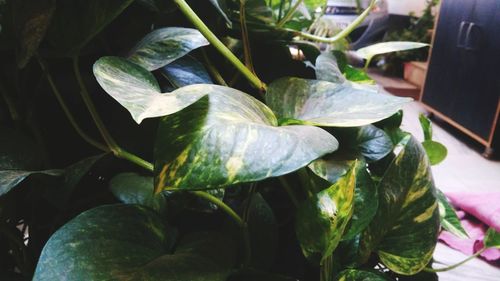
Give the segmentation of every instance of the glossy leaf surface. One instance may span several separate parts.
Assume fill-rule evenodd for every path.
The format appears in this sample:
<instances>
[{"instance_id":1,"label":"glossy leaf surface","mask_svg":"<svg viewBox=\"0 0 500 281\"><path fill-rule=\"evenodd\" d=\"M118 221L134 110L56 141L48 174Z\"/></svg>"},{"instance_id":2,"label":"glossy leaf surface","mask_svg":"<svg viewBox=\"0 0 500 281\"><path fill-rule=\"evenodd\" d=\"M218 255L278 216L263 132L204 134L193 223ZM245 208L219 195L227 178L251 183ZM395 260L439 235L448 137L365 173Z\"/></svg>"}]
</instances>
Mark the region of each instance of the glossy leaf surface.
<instances>
[{"instance_id":1,"label":"glossy leaf surface","mask_svg":"<svg viewBox=\"0 0 500 281\"><path fill-rule=\"evenodd\" d=\"M237 183L257 181L265 178L278 176L292 172L308 164L318 158L337 149L338 143L335 138L320 128L309 126L289 126L277 127L277 121L273 113L267 106L250 96L235 89L214 85L192 85L179 89L185 94L201 92L208 95L184 110L161 119L155 147L155 192L165 189L213 189Z\"/></svg>"},{"instance_id":2,"label":"glossy leaf surface","mask_svg":"<svg viewBox=\"0 0 500 281\"><path fill-rule=\"evenodd\" d=\"M371 87L364 87L360 85L355 86L351 84L337 84L329 82L316 80L308 80L297 78L282 78L270 84L266 96L267 104L270 106L280 119L285 120L290 119L294 122L329 127L350 127L366 125L381 120L390 116L399 110L401 106L412 100L379 93Z\"/></svg>"},{"instance_id":3,"label":"glossy leaf surface","mask_svg":"<svg viewBox=\"0 0 500 281\"><path fill-rule=\"evenodd\" d=\"M169 81L174 87L178 88L189 85L196 84L211 84L213 83L210 77L205 68L202 64L192 57L187 55L167 65L162 68L161 72Z\"/></svg>"},{"instance_id":4,"label":"glossy leaf surface","mask_svg":"<svg viewBox=\"0 0 500 281\"><path fill-rule=\"evenodd\" d=\"M136 205L107 205L92 209L81 214L62 227L49 239L42 252L33 280L163 280L224 281L234 261L231 240L224 236L211 233L204 233L193 235L187 235L177 246L175 252L171 253L176 234L174 230L164 224L161 219L151 209Z\"/></svg>"},{"instance_id":5,"label":"glossy leaf surface","mask_svg":"<svg viewBox=\"0 0 500 281\"><path fill-rule=\"evenodd\" d=\"M500 248L500 233L495 230L496 229L490 228L487 231L487 232L484 239L484 246L488 248L492 248L492 247L496 248Z\"/></svg>"},{"instance_id":6,"label":"glossy leaf surface","mask_svg":"<svg viewBox=\"0 0 500 281\"><path fill-rule=\"evenodd\" d=\"M453 207L449 202L445 195L439 190L437 190L437 194L439 210L441 226L446 230L458 237L465 239L468 239L468 234L462 226L460 221Z\"/></svg>"},{"instance_id":7,"label":"glossy leaf surface","mask_svg":"<svg viewBox=\"0 0 500 281\"><path fill-rule=\"evenodd\" d=\"M313 260L322 262L333 253L341 239L347 224L353 213L353 207L354 193L356 181L356 167L354 166L349 172L330 187L314 195L298 207L296 217L296 233L303 252L305 256Z\"/></svg>"},{"instance_id":8,"label":"glossy leaf surface","mask_svg":"<svg viewBox=\"0 0 500 281\"><path fill-rule=\"evenodd\" d=\"M380 200L378 210L375 216L362 238L363 247L377 252L380 259L388 268L395 272L406 275L415 274L424 268L430 261L436 244L439 231L439 214L435 188L430 169L430 164L422 147L413 137L406 142L403 149L390 165L382 179L378 188Z\"/></svg>"},{"instance_id":9,"label":"glossy leaf surface","mask_svg":"<svg viewBox=\"0 0 500 281\"><path fill-rule=\"evenodd\" d=\"M384 42L375 44L359 49L355 51L357 55L369 61L375 56L377 55L394 52L403 51L421 48L429 46L428 44L424 43L413 42L401 41L392 41L390 42Z\"/></svg>"},{"instance_id":10,"label":"glossy leaf surface","mask_svg":"<svg viewBox=\"0 0 500 281\"><path fill-rule=\"evenodd\" d=\"M137 64L150 71L158 69L182 57L193 50L209 44L209 43L201 33L196 29L177 27L167 27L155 30L147 35L134 47L129 56L129 60Z\"/></svg>"},{"instance_id":11,"label":"glossy leaf surface","mask_svg":"<svg viewBox=\"0 0 500 281\"><path fill-rule=\"evenodd\" d=\"M114 196L122 202L128 204L140 204L151 208L159 212L163 212L166 207L165 195L162 193L155 195L154 192L154 181L153 177L142 176L134 173L122 173L112 178L110 182L110 189Z\"/></svg>"},{"instance_id":12,"label":"glossy leaf surface","mask_svg":"<svg viewBox=\"0 0 500 281\"><path fill-rule=\"evenodd\" d=\"M339 67L336 59L334 55L329 52L325 52L327 53L323 53L317 57L315 67L316 75L316 79L336 83L342 83L346 80Z\"/></svg>"},{"instance_id":13,"label":"glossy leaf surface","mask_svg":"<svg viewBox=\"0 0 500 281\"><path fill-rule=\"evenodd\" d=\"M134 0L66 0L64 1L57 1L57 7L47 34L47 38L51 44L58 51L58 55L72 56L78 54L80 50L104 28L126 9Z\"/></svg>"},{"instance_id":14,"label":"glossy leaf surface","mask_svg":"<svg viewBox=\"0 0 500 281\"><path fill-rule=\"evenodd\" d=\"M337 276L337 280L342 281L387 281L391 280L380 273L372 271L363 270L355 269L348 269L343 271Z\"/></svg>"},{"instance_id":15,"label":"glossy leaf surface","mask_svg":"<svg viewBox=\"0 0 500 281\"><path fill-rule=\"evenodd\" d=\"M145 118L158 117L174 113L195 102L208 93L202 88L191 88L187 90L183 88L170 93L161 94L160 88L156 79L150 72L138 65L131 62L126 59L117 57L103 57L95 63L93 69L95 77L103 89L129 111L136 122L139 123Z\"/></svg>"}]
</instances>

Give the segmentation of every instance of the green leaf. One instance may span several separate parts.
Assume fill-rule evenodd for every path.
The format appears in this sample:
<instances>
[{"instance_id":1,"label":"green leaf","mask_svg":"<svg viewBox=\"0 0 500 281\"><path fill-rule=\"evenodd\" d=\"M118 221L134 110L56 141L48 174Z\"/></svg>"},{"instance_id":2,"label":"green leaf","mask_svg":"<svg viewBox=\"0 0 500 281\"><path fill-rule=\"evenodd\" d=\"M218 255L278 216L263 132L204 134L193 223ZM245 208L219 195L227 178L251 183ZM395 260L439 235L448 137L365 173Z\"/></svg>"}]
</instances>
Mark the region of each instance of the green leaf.
<instances>
[{"instance_id":1,"label":"green leaf","mask_svg":"<svg viewBox=\"0 0 500 281\"><path fill-rule=\"evenodd\" d=\"M13 2L14 25L18 30L18 40L17 63L19 68L24 68L31 58L35 53L44 37L48 28L55 10L55 0L17 0Z\"/></svg>"},{"instance_id":2,"label":"green leaf","mask_svg":"<svg viewBox=\"0 0 500 281\"><path fill-rule=\"evenodd\" d=\"M102 159L108 154L101 154L95 156L89 157L81 160L71 165L64 170L64 179L61 185L52 188L47 190L46 195L47 200L57 207L62 210L66 209L73 193L78 185L96 163Z\"/></svg>"},{"instance_id":3,"label":"green leaf","mask_svg":"<svg viewBox=\"0 0 500 281\"><path fill-rule=\"evenodd\" d=\"M57 7L47 34L47 38L53 47L58 51L58 55L74 56L78 54L82 48L102 30L106 26L110 23L128 7L134 0L66 0L64 1L57 1Z\"/></svg>"},{"instance_id":4,"label":"green leaf","mask_svg":"<svg viewBox=\"0 0 500 281\"><path fill-rule=\"evenodd\" d=\"M162 68L162 73L169 81L174 87L178 88L189 85L196 84L214 84L210 77L205 68L202 64L192 57L187 55L169 64Z\"/></svg>"},{"instance_id":5,"label":"green leaf","mask_svg":"<svg viewBox=\"0 0 500 281\"><path fill-rule=\"evenodd\" d=\"M490 228L487 231L487 232L484 239L484 246L487 248L500 248L500 233L495 230L496 229Z\"/></svg>"},{"instance_id":6,"label":"green leaf","mask_svg":"<svg viewBox=\"0 0 500 281\"><path fill-rule=\"evenodd\" d=\"M182 57L193 50L209 44L209 43L201 33L196 29L177 27L167 27L165 28L157 29L147 35L134 47L129 56L129 60L137 64L150 71L158 69Z\"/></svg>"},{"instance_id":7,"label":"green leaf","mask_svg":"<svg viewBox=\"0 0 500 281\"><path fill-rule=\"evenodd\" d=\"M239 270L230 276L227 281L257 281L255 280L262 281L297 281L297 279L289 277L262 272L257 270L246 268Z\"/></svg>"},{"instance_id":8,"label":"green leaf","mask_svg":"<svg viewBox=\"0 0 500 281\"><path fill-rule=\"evenodd\" d=\"M349 269L342 271L336 278L336 280L341 281L389 281L392 280L386 277L381 273L375 272L376 271L371 271L355 269Z\"/></svg>"},{"instance_id":9,"label":"green leaf","mask_svg":"<svg viewBox=\"0 0 500 281\"><path fill-rule=\"evenodd\" d=\"M247 223L251 248L251 259L250 266L254 268L266 270L271 268L275 261L278 243L278 229L275 216L271 208L260 193L255 193L251 199L249 207ZM249 202L244 202L243 206L244 206Z\"/></svg>"},{"instance_id":10,"label":"green leaf","mask_svg":"<svg viewBox=\"0 0 500 281\"><path fill-rule=\"evenodd\" d=\"M245 7L247 22L251 22L264 23L270 25L276 23L273 16L273 12L271 8L267 6L266 0L245 0ZM239 2L241 1L236 1Z\"/></svg>"},{"instance_id":11,"label":"green leaf","mask_svg":"<svg viewBox=\"0 0 500 281\"><path fill-rule=\"evenodd\" d=\"M330 52L325 52L317 57L315 67L316 75L316 79L336 83L342 83L346 80L341 71L337 63L336 57Z\"/></svg>"},{"instance_id":12,"label":"green leaf","mask_svg":"<svg viewBox=\"0 0 500 281\"><path fill-rule=\"evenodd\" d=\"M344 240L352 239L355 236L363 231L369 224L373 218L378 207L378 194L376 186L366 168L366 162L357 160L359 161L356 171L356 182L354 196L354 211L351 219L342 238ZM333 155L325 159L319 159L310 164L309 167L315 174L324 179L334 183L347 173L349 169L353 165L356 160L351 160L335 158Z\"/></svg>"},{"instance_id":13,"label":"green leaf","mask_svg":"<svg viewBox=\"0 0 500 281\"><path fill-rule=\"evenodd\" d=\"M53 234L42 251L33 280L38 281L51 280L156 280L173 281L182 280L205 281L225 281L234 262L234 244L231 239L222 234L210 233L201 233L187 236L177 245L174 254L171 250L175 240L176 232L163 223L162 219L153 211L148 208L138 205L107 205L92 209L81 214L66 224Z\"/></svg>"},{"instance_id":14,"label":"green leaf","mask_svg":"<svg viewBox=\"0 0 500 281\"><path fill-rule=\"evenodd\" d=\"M436 244L439 231L439 214L435 188L430 169L430 164L424 150L414 138L410 138L406 143L403 149L388 168L378 187L380 201L376 215L362 237L363 247L372 251L376 251L381 261L391 270L399 274L410 275L421 271L430 261Z\"/></svg>"},{"instance_id":15,"label":"green leaf","mask_svg":"<svg viewBox=\"0 0 500 281\"><path fill-rule=\"evenodd\" d=\"M273 82L269 85L266 97L267 103L281 120L294 119L299 123L330 127L350 127L366 125L387 118L399 110L402 106L412 100L409 98L401 98L380 93L373 88L361 85L347 84L337 84L329 82L316 80L308 80L297 78L283 78Z\"/></svg>"},{"instance_id":16,"label":"green leaf","mask_svg":"<svg viewBox=\"0 0 500 281\"><path fill-rule=\"evenodd\" d=\"M432 125L430 119L425 116L426 115L420 114L419 117L419 121L421 125L423 132L424 136L424 140L427 141L432 140L432 134L433 136L432 129Z\"/></svg>"},{"instance_id":17,"label":"green leaf","mask_svg":"<svg viewBox=\"0 0 500 281\"><path fill-rule=\"evenodd\" d=\"M394 52L403 51L421 48L429 46L429 44L424 43L401 41L393 41L389 42L384 42L375 44L359 49L355 52L358 56L369 61L375 56L377 55Z\"/></svg>"},{"instance_id":18,"label":"green leaf","mask_svg":"<svg viewBox=\"0 0 500 281\"><path fill-rule=\"evenodd\" d=\"M155 192L165 189L213 189L244 182L251 182L287 174L307 165L312 161L337 149L338 143L334 137L320 128L309 126L291 126L277 127L277 121L271 110L264 104L252 97L235 89L214 85L192 85L176 90L188 95L202 93L208 95L194 104L179 112L161 119L155 147Z\"/></svg>"},{"instance_id":19,"label":"green leaf","mask_svg":"<svg viewBox=\"0 0 500 281\"><path fill-rule=\"evenodd\" d=\"M159 85L155 78L150 72L138 65L123 58L115 57L102 57L94 65L93 69L95 77L103 89L130 112L134 120L139 123L146 118L158 117L174 113L186 107L199 99L206 94L203 90L197 90L197 87L186 89L182 88L170 93L161 93ZM202 88L204 86L197 86Z\"/></svg>"},{"instance_id":20,"label":"green leaf","mask_svg":"<svg viewBox=\"0 0 500 281\"><path fill-rule=\"evenodd\" d=\"M343 73L347 80L363 84L374 84L376 83L364 70L356 68L350 65L346 65L346 66Z\"/></svg>"},{"instance_id":21,"label":"green leaf","mask_svg":"<svg viewBox=\"0 0 500 281\"><path fill-rule=\"evenodd\" d=\"M458 237L465 239L469 238L468 234L463 228L459 219L454 209L446 197L441 190L437 189L437 194L439 210L441 226L446 230Z\"/></svg>"},{"instance_id":22,"label":"green leaf","mask_svg":"<svg viewBox=\"0 0 500 281\"><path fill-rule=\"evenodd\" d=\"M443 144L431 140L427 140L422 143L423 146L429 158L431 165L436 165L442 162L447 156L447 149Z\"/></svg>"},{"instance_id":23,"label":"green leaf","mask_svg":"<svg viewBox=\"0 0 500 281\"><path fill-rule=\"evenodd\" d=\"M330 187L316 194L312 197L308 199L298 207L296 217L296 223L295 227L297 236L303 252L306 257L312 260L322 263L327 257L331 256L341 239L347 224L353 213L353 207L354 193L356 181L356 163L347 174Z\"/></svg>"},{"instance_id":24,"label":"green leaf","mask_svg":"<svg viewBox=\"0 0 500 281\"><path fill-rule=\"evenodd\" d=\"M62 175L64 171L58 170L32 171L11 170L2 170L0 173L0 196L3 196L26 179L31 176L39 175L58 176Z\"/></svg>"},{"instance_id":25,"label":"green leaf","mask_svg":"<svg viewBox=\"0 0 500 281\"><path fill-rule=\"evenodd\" d=\"M166 201L165 194L161 193L156 195L154 193L154 181L153 177L142 176L134 173L121 173L112 178L110 182L110 190L117 199L126 204L140 204L151 208L160 213L164 212L166 208Z\"/></svg>"}]
</instances>

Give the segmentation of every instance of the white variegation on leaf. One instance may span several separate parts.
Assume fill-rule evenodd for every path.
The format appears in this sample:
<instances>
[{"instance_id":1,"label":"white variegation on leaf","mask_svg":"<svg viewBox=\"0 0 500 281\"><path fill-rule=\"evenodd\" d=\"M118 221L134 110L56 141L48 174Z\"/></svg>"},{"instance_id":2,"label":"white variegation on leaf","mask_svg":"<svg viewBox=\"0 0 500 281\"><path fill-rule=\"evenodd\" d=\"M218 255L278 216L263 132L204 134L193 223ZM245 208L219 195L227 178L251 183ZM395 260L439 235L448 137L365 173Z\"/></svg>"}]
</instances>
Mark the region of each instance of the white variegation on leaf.
<instances>
[{"instance_id":1,"label":"white variegation on leaf","mask_svg":"<svg viewBox=\"0 0 500 281\"><path fill-rule=\"evenodd\" d=\"M324 81L287 77L275 81L269 85L266 97L267 103L281 120L291 119L298 123L329 127L351 127L367 125L389 117L398 111L405 104L411 101L411 98L401 98L378 92L378 88L372 86L353 83L344 83L340 84Z\"/></svg>"},{"instance_id":2,"label":"white variegation on leaf","mask_svg":"<svg viewBox=\"0 0 500 281\"><path fill-rule=\"evenodd\" d=\"M426 47L430 44L416 42L404 41L391 41L389 42L384 42L375 44L359 49L355 52L358 56L370 62L373 57L377 55L394 52L411 50Z\"/></svg>"}]
</instances>

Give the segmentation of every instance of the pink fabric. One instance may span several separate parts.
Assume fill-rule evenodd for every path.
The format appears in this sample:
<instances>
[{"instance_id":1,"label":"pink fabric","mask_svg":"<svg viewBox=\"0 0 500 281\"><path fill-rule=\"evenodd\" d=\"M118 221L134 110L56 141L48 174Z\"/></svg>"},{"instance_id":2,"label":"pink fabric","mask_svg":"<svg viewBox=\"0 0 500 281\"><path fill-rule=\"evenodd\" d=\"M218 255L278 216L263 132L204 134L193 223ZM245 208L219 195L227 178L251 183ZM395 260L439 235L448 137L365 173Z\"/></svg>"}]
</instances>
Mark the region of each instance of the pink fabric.
<instances>
[{"instance_id":1,"label":"pink fabric","mask_svg":"<svg viewBox=\"0 0 500 281\"><path fill-rule=\"evenodd\" d=\"M493 193L475 194L467 193L450 193L446 194L454 206L458 209L457 213L465 230L469 234L470 239L461 239L446 231L441 232L439 239L451 247L468 255L472 255L483 247L483 242L484 236L488 228L492 227L500 231L500 193ZM500 249L489 249L480 255L486 260L492 262L500 260Z\"/></svg>"}]
</instances>

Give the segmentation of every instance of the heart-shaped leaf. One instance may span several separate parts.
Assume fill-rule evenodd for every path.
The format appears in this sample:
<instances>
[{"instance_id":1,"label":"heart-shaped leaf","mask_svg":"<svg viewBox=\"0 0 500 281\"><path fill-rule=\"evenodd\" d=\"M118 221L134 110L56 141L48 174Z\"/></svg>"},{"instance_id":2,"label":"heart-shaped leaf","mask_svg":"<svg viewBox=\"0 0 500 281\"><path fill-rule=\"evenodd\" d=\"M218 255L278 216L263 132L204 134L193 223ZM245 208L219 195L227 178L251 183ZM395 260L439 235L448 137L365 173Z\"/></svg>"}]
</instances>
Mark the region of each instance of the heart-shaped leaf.
<instances>
[{"instance_id":1,"label":"heart-shaped leaf","mask_svg":"<svg viewBox=\"0 0 500 281\"><path fill-rule=\"evenodd\" d=\"M47 34L47 38L53 47L58 51L57 55L62 55L73 56L78 54L82 48L104 28L126 9L134 0L66 0L64 1L57 1L57 7Z\"/></svg>"},{"instance_id":2,"label":"heart-shaped leaf","mask_svg":"<svg viewBox=\"0 0 500 281\"><path fill-rule=\"evenodd\" d=\"M251 182L292 172L308 164L318 158L337 149L338 143L334 137L320 128L309 126L291 126L277 127L277 121L271 110L264 104L252 97L235 89L214 85L190 85L178 90L182 99L184 95L208 94L207 96L185 109L175 114L163 117L160 123L155 148L155 192L165 189L212 189L243 182Z\"/></svg>"},{"instance_id":3,"label":"heart-shaped leaf","mask_svg":"<svg viewBox=\"0 0 500 281\"><path fill-rule=\"evenodd\" d=\"M436 244L439 231L439 214L435 188L430 169L430 164L421 145L412 137L405 143L404 148L389 166L378 187L380 201L376 215L367 229L363 234L362 241L364 248L377 252L380 259L388 268L395 272L406 275L412 275L423 269L430 261Z\"/></svg>"},{"instance_id":4,"label":"heart-shaped leaf","mask_svg":"<svg viewBox=\"0 0 500 281\"><path fill-rule=\"evenodd\" d=\"M189 85L196 84L213 84L211 79L204 66L199 62L191 56L187 55L169 64L162 68L162 73L170 82L174 87L178 88Z\"/></svg>"},{"instance_id":5,"label":"heart-shaped leaf","mask_svg":"<svg viewBox=\"0 0 500 281\"><path fill-rule=\"evenodd\" d=\"M339 273L339 274L336 278L336 280L341 281L389 281L392 280L388 278L381 273L375 271L371 271L356 269L348 269Z\"/></svg>"},{"instance_id":6,"label":"heart-shaped leaf","mask_svg":"<svg viewBox=\"0 0 500 281\"><path fill-rule=\"evenodd\" d=\"M426 141L422 142L422 146L423 146L429 158L431 165L436 165L442 162L447 156L447 148L442 144L441 143L430 140L431 141Z\"/></svg>"},{"instance_id":7,"label":"heart-shaped leaf","mask_svg":"<svg viewBox=\"0 0 500 281\"><path fill-rule=\"evenodd\" d=\"M160 213L164 212L166 207L165 195L167 194L162 193L155 195L154 192L154 181L153 177L142 176L134 173L122 173L112 178L110 182L110 189L117 199L126 204L138 204L150 207Z\"/></svg>"},{"instance_id":8,"label":"heart-shaped leaf","mask_svg":"<svg viewBox=\"0 0 500 281\"><path fill-rule=\"evenodd\" d=\"M208 281L225 281L234 262L234 244L230 238L222 234L208 233L202 233L185 237L176 247L175 253L171 253L171 249L175 240L176 232L163 223L162 219L151 209L138 205L107 205L92 209L81 214L69 222L52 235L42 251L33 280L38 281L51 280L157 280L174 281L179 280Z\"/></svg>"},{"instance_id":9,"label":"heart-shaped leaf","mask_svg":"<svg viewBox=\"0 0 500 281\"><path fill-rule=\"evenodd\" d=\"M129 60L137 64L150 71L158 69L182 57L193 50L209 44L205 37L196 29L177 27L167 27L165 28L157 29L147 35L133 48L129 56Z\"/></svg>"},{"instance_id":10,"label":"heart-shaped leaf","mask_svg":"<svg viewBox=\"0 0 500 281\"><path fill-rule=\"evenodd\" d=\"M93 69L95 77L103 89L129 111L136 122L139 123L145 118L158 117L174 113L193 103L206 94L202 91L187 90L182 88L170 93L161 94L158 83L153 75L148 71L142 67L123 58L115 57L103 57L95 63Z\"/></svg>"},{"instance_id":11,"label":"heart-shaped leaf","mask_svg":"<svg viewBox=\"0 0 500 281\"><path fill-rule=\"evenodd\" d=\"M325 52L318 56L316 60L315 69L316 75L316 79L336 83L342 83L346 80L340 69L338 65L337 60L333 53L329 52Z\"/></svg>"},{"instance_id":12,"label":"heart-shaped leaf","mask_svg":"<svg viewBox=\"0 0 500 281\"><path fill-rule=\"evenodd\" d=\"M354 209L352 217L342 238L344 240L352 239L355 236L363 231L369 224L373 218L378 207L378 194L376 186L366 168L366 163L359 161L356 172L356 183L354 197ZM334 183L341 177L345 175L356 160L338 159L332 156L325 159L319 159L310 164L309 167L314 173L324 179Z\"/></svg>"},{"instance_id":13,"label":"heart-shaped leaf","mask_svg":"<svg viewBox=\"0 0 500 281\"><path fill-rule=\"evenodd\" d=\"M496 229L490 228L487 231L487 232L484 239L484 246L487 248L500 248L500 233L495 230Z\"/></svg>"},{"instance_id":14,"label":"heart-shaped leaf","mask_svg":"<svg viewBox=\"0 0 500 281\"><path fill-rule=\"evenodd\" d=\"M465 239L469 238L468 234L464 229L455 211L455 210L449 202L445 195L437 188L437 194L439 210L441 226L446 230L458 237Z\"/></svg>"},{"instance_id":15,"label":"heart-shaped leaf","mask_svg":"<svg viewBox=\"0 0 500 281\"><path fill-rule=\"evenodd\" d=\"M386 118L394 114L405 104L412 100L409 98L402 98L379 93L371 87L359 85L355 85L351 83L337 84L325 81L299 79L301 78L283 78L270 83L266 97L267 103L284 123L299 123L330 127L353 127L366 125Z\"/></svg>"},{"instance_id":16,"label":"heart-shaped leaf","mask_svg":"<svg viewBox=\"0 0 500 281\"><path fill-rule=\"evenodd\" d=\"M354 193L356 182L356 163L346 175L342 177L334 184L330 187L316 194L301 204L297 210L295 227L297 236L303 252L306 257L310 259L321 263L332 254L340 241L344 232L346 226L353 213L353 207Z\"/></svg>"},{"instance_id":17,"label":"heart-shaped leaf","mask_svg":"<svg viewBox=\"0 0 500 281\"><path fill-rule=\"evenodd\" d=\"M10 170L2 170L0 173L0 196L7 194L11 190L22 182L27 178L31 176L39 175L58 176L63 174L63 170L56 170L34 171Z\"/></svg>"},{"instance_id":18,"label":"heart-shaped leaf","mask_svg":"<svg viewBox=\"0 0 500 281\"><path fill-rule=\"evenodd\" d=\"M403 51L421 48L429 46L429 44L416 42L400 41L392 41L388 42L384 42L371 45L357 50L356 53L358 56L370 62L373 57L377 55L394 52Z\"/></svg>"}]
</instances>

